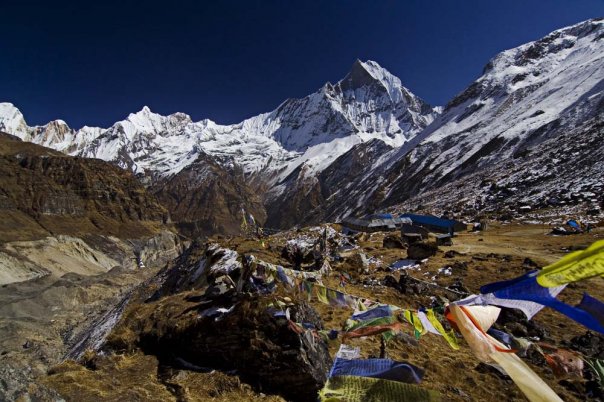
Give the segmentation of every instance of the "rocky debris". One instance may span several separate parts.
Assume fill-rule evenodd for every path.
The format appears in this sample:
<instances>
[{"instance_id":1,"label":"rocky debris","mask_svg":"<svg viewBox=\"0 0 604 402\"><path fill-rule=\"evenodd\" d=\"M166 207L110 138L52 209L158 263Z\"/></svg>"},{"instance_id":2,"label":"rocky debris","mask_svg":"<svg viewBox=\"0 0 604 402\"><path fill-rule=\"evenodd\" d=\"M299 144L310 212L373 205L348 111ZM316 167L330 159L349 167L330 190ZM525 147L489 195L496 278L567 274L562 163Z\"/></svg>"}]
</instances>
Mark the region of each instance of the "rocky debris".
<instances>
[{"instance_id":1,"label":"rocky debris","mask_svg":"<svg viewBox=\"0 0 604 402\"><path fill-rule=\"evenodd\" d=\"M174 233L163 229L160 233L149 238L143 239L132 240L130 244L133 244L134 252L138 259L143 262L146 267L162 267L167 263L178 257L182 252L185 246Z\"/></svg>"},{"instance_id":2,"label":"rocky debris","mask_svg":"<svg viewBox=\"0 0 604 402\"><path fill-rule=\"evenodd\" d=\"M409 259L420 260L434 256L439 250L437 245L433 242L425 241L410 244L407 250L407 254Z\"/></svg>"},{"instance_id":3,"label":"rocky debris","mask_svg":"<svg viewBox=\"0 0 604 402\"><path fill-rule=\"evenodd\" d=\"M534 320L527 320L525 315L519 310L506 308L502 308L497 321L493 328L495 328L511 334L516 337L531 338L538 340L545 340L549 339L549 334L543 327Z\"/></svg>"},{"instance_id":4,"label":"rocky debris","mask_svg":"<svg viewBox=\"0 0 604 402\"><path fill-rule=\"evenodd\" d=\"M314 242L304 240L292 239L293 240L288 240L282 251L281 256L291 263L295 266L300 267L304 263L310 263L314 261Z\"/></svg>"},{"instance_id":5,"label":"rocky debris","mask_svg":"<svg viewBox=\"0 0 604 402\"><path fill-rule=\"evenodd\" d=\"M41 383L50 367L62 361L72 345L91 331L97 329L99 334L111 329L110 322L96 320L119 303L128 290L138 284L154 272L150 270L114 269L98 275L87 276L70 273L64 275L59 279L51 275L27 281L12 283L0 286L0 400L5 401L23 400L42 401L58 401L62 400L56 392L48 389ZM75 398L71 400L83 401L83 398ZM28 319L23 319L25 313Z\"/></svg>"},{"instance_id":6,"label":"rocky debris","mask_svg":"<svg viewBox=\"0 0 604 402\"><path fill-rule=\"evenodd\" d=\"M581 335L574 337L569 341L565 342L565 345L571 349L581 352L585 356L597 359L604 359L604 336L590 331L588 331Z\"/></svg>"},{"instance_id":7,"label":"rocky debris","mask_svg":"<svg viewBox=\"0 0 604 402\"><path fill-rule=\"evenodd\" d=\"M383 248L394 249L404 249L408 243L403 242L403 241L399 235L395 234L389 234L384 237L382 246Z\"/></svg>"},{"instance_id":8,"label":"rocky debris","mask_svg":"<svg viewBox=\"0 0 604 402\"><path fill-rule=\"evenodd\" d=\"M194 289L203 289L209 285L219 286L222 282L219 278L226 277L238 279L242 266L238 253L233 250L222 247L216 243L202 243L196 241L171 264L158 274L159 288L154 293L150 300L156 300L163 296Z\"/></svg>"},{"instance_id":9,"label":"rocky debris","mask_svg":"<svg viewBox=\"0 0 604 402\"><path fill-rule=\"evenodd\" d=\"M354 272L358 274L365 274L369 273L369 260L365 253L360 252L356 252L349 257L345 258L345 262L349 268L349 272Z\"/></svg>"},{"instance_id":10,"label":"rocky debris","mask_svg":"<svg viewBox=\"0 0 604 402\"><path fill-rule=\"evenodd\" d=\"M419 281L412 277L406 272L402 270L398 282L394 277L390 275L386 276L383 281L383 285L386 286L392 287L396 289L403 294L417 295L421 294L425 294L431 287L427 284Z\"/></svg>"}]
</instances>

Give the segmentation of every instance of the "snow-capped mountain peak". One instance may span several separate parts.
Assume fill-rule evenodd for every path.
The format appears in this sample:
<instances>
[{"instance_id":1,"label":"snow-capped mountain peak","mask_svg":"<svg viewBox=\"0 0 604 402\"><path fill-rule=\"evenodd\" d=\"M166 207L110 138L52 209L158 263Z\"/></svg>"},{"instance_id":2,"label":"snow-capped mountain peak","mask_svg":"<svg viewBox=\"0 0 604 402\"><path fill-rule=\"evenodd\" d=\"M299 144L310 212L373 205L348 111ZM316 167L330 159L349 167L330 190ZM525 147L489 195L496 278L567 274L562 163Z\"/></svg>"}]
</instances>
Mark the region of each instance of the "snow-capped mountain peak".
<instances>
[{"instance_id":1,"label":"snow-capped mountain peak","mask_svg":"<svg viewBox=\"0 0 604 402\"><path fill-rule=\"evenodd\" d=\"M0 103L0 130L19 137L22 138L28 133L28 127L21 111L11 103L7 102Z\"/></svg>"},{"instance_id":2,"label":"snow-capped mountain peak","mask_svg":"<svg viewBox=\"0 0 604 402\"><path fill-rule=\"evenodd\" d=\"M377 81L388 93L393 103L402 101L402 90L407 90L402 85L401 80L382 67L376 62L370 60L363 62L357 59L352 67L351 71L339 84L345 89L357 89L363 86L370 85Z\"/></svg>"}]
</instances>

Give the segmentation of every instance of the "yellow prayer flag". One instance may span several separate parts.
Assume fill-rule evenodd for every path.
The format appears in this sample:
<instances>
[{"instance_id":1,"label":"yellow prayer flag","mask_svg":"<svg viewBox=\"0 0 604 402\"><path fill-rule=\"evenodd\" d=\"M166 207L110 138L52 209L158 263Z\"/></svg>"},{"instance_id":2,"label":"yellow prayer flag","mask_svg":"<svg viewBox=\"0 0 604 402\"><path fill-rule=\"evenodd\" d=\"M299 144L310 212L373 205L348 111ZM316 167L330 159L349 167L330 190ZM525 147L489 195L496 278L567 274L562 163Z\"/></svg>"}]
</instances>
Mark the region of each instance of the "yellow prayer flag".
<instances>
[{"instance_id":1,"label":"yellow prayer flag","mask_svg":"<svg viewBox=\"0 0 604 402\"><path fill-rule=\"evenodd\" d=\"M538 273L536 280L541 286L548 287L554 287L592 277L604 275L604 239L593 243L588 249L570 253L555 263L545 267Z\"/></svg>"},{"instance_id":2,"label":"yellow prayer flag","mask_svg":"<svg viewBox=\"0 0 604 402\"><path fill-rule=\"evenodd\" d=\"M403 313L404 318L414 327L414 330L416 338L418 338L426 332L423 327L419 318L416 311L406 310L404 310Z\"/></svg>"},{"instance_id":3,"label":"yellow prayer flag","mask_svg":"<svg viewBox=\"0 0 604 402\"><path fill-rule=\"evenodd\" d=\"M459 347L456 336L454 335L453 331L447 332L445 330L441 323L437 319L432 309L426 310L426 315L429 321L439 333L443 336L453 350L459 350Z\"/></svg>"},{"instance_id":4,"label":"yellow prayer flag","mask_svg":"<svg viewBox=\"0 0 604 402\"><path fill-rule=\"evenodd\" d=\"M441 399L438 392L424 388L414 384L408 384L396 381L375 378L355 376L335 376L329 379L319 394L321 402L333 402L337 401L346 402L390 402L413 401L440 401Z\"/></svg>"},{"instance_id":5,"label":"yellow prayer flag","mask_svg":"<svg viewBox=\"0 0 604 402\"><path fill-rule=\"evenodd\" d=\"M427 329L424 328L418 315L418 311L413 311L412 314L413 320L413 324L415 329L419 334L423 335L427 333Z\"/></svg>"},{"instance_id":6,"label":"yellow prayer flag","mask_svg":"<svg viewBox=\"0 0 604 402\"><path fill-rule=\"evenodd\" d=\"M317 285L315 286L316 292L316 296L319 301L324 304L329 304L329 301L327 297L327 288L323 286Z\"/></svg>"}]
</instances>

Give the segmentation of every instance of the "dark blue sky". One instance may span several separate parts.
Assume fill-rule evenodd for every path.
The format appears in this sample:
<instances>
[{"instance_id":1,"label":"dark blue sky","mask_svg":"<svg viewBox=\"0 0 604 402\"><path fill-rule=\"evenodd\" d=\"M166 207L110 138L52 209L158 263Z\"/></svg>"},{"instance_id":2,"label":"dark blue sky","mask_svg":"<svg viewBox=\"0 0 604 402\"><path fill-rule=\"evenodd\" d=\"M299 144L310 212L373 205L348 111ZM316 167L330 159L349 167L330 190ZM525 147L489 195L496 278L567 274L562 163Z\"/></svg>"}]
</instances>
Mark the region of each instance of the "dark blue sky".
<instances>
[{"instance_id":1,"label":"dark blue sky","mask_svg":"<svg viewBox=\"0 0 604 402\"><path fill-rule=\"evenodd\" d=\"M76 129L84 124L107 126L146 105L163 115L182 110L198 120L206 117L222 123L234 123L252 115L272 110L286 98L306 96L328 81L335 82L346 74L356 58L374 60L399 77L409 89L433 105L444 104L477 77L488 60L498 52L541 37L553 30L590 18L604 16L604 0L503 0L492 1L334 0L324 1L264 0L162 1L51 1L3 0L0 10L0 101L11 101L20 108L29 124L42 124L59 117Z\"/></svg>"}]
</instances>

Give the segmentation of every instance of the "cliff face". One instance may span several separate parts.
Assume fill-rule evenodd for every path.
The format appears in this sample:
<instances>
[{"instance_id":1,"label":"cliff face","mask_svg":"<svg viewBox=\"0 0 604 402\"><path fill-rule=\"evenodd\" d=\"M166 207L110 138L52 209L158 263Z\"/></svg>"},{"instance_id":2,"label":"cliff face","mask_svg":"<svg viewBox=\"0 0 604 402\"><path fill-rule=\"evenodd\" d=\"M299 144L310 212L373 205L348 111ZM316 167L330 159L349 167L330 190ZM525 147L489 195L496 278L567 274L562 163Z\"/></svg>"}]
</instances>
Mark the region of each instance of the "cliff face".
<instances>
[{"instance_id":1,"label":"cliff face","mask_svg":"<svg viewBox=\"0 0 604 402\"><path fill-rule=\"evenodd\" d=\"M23 142L16 137L0 133L0 350L4 351L0 357L0 400L19 400L30 384L38 384L36 378L46 374L49 365L63 361L67 348L79 342L83 330L94 325L96 318L125 298L130 290L182 251L183 245L167 223L169 219L167 212L130 172L100 160L71 157L61 153L35 144ZM48 393L31 397L36 400L59 400L58 395ZM97 328L102 336L104 328Z\"/></svg>"},{"instance_id":2,"label":"cliff face","mask_svg":"<svg viewBox=\"0 0 604 402\"><path fill-rule=\"evenodd\" d=\"M170 178L160 179L149 188L164 206L169 209L172 218L181 233L187 236L192 237L216 233L227 234L237 234L241 231L242 215L242 209L253 215L257 222L262 223L266 221L266 212L262 202L262 192L257 187L247 183L241 171L236 169L228 169L217 163L208 155L200 155L197 160Z\"/></svg>"},{"instance_id":3,"label":"cliff face","mask_svg":"<svg viewBox=\"0 0 604 402\"><path fill-rule=\"evenodd\" d=\"M8 134L0 133L0 208L3 218L0 224L0 241L31 240L51 235L65 234L78 236L91 233L116 236L122 238L137 238L157 233L159 226L169 220L168 213L144 188L130 173L101 160L70 157L37 145L23 142Z\"/></svg>"}]
</instances>

